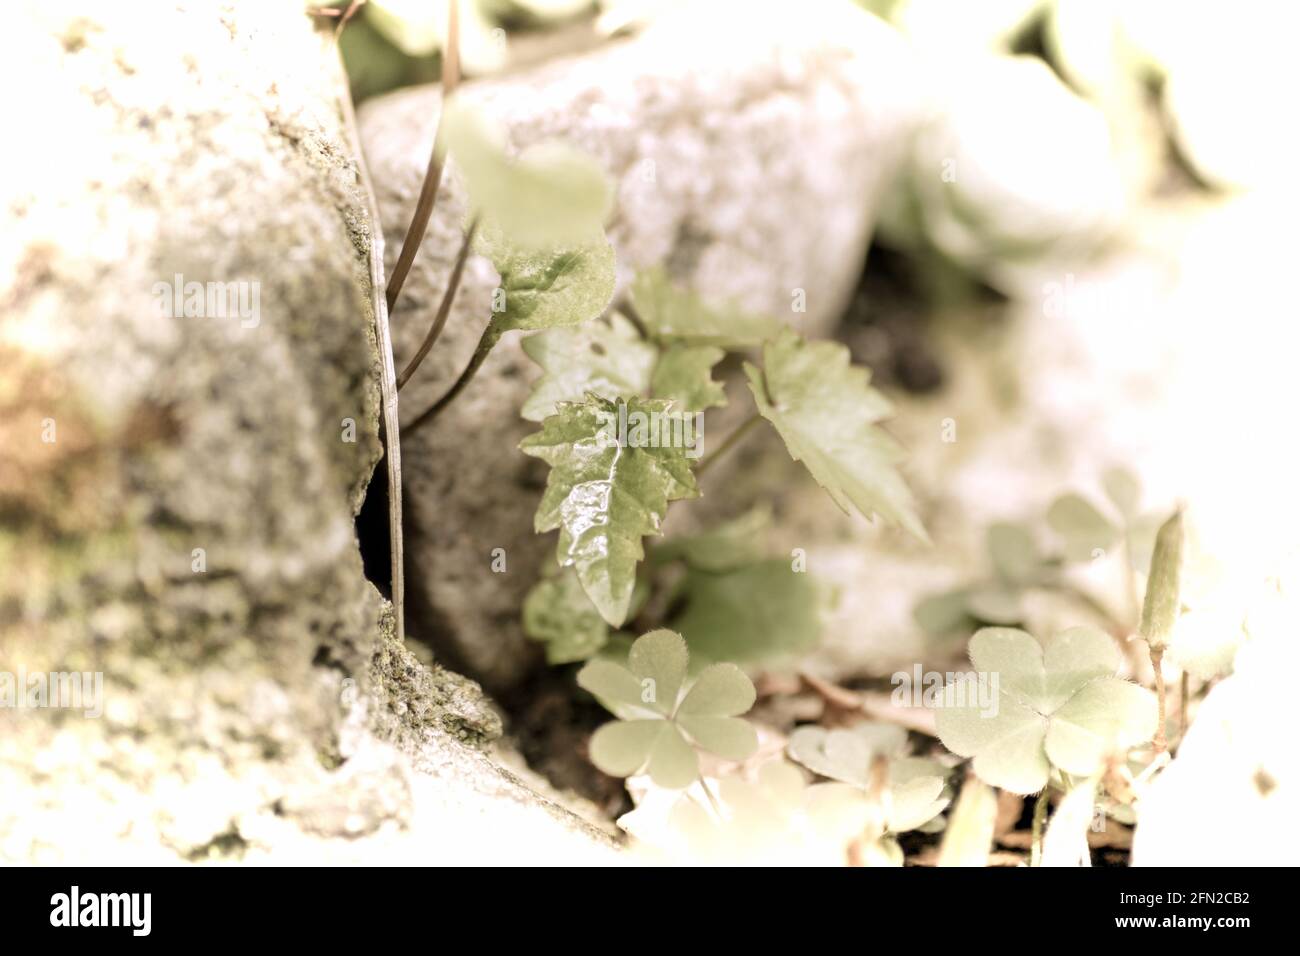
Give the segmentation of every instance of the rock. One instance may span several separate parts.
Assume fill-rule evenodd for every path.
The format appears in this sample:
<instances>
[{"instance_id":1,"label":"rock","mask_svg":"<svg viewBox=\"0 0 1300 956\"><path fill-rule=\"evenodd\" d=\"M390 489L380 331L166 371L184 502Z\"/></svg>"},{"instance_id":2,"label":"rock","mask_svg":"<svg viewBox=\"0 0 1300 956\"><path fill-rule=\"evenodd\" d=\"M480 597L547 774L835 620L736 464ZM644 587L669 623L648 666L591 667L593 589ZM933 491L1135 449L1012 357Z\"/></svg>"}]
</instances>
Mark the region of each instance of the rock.
<instances>
[{"instance_id":1,"label":"rock","mask_svg":"<svg viewBox=\"0 0 1300 956\"><path fill-rule=\"evenodd\" d=\"M734 298L751 309L768 311L813 335L826 333L837 320L861 270L874 207L900 156L914 116L907 54L899 39L879 21L845 3L803 4L795 17L780 3L720 3L670 16L638 36L571 59L462 87L463 94L505 128L516 150L544 140L564 140L598 157L616 184L616 207L607 230L618 252L620 290L638 268L664 263L676 279L713 299ZM545 473L514 448L531 429L517 415L536 373L513 337L499 346L470 388L432 425L403 440L409 521L408 576L413 618L431 624L427 635L443 659L502 691L517 683L539 657L517 624L520 604L553 540L532 534L532 515ZM439 90L424 86L368 102L360 113L361 134L378 193L390 260L394 262L419 189L439 112ZM454 170L444 179L435 216L392 320L398 365L402 367L428 329L460 242L465 200ZM402 395L403 419L410 422L449 386L466 362L489 314L496 274L484 260L472 258L444 336ZM506 573L491 573L496 548L506 553ZM798 289L806 292L807 312L791 312Z\"/></svg>"},{"instance_id":2,"label":"rock","mask_svg":"<svg viewBox=\"0 0 1300 956\"><path fill-rule=\"evenodd\" d=\"M1192 724L1171 765L1160 774L1140 798L1133 847L1133 866L1279 866L1292 864L1300 850L1300 827L1295 812L1300 776L1300 760L1279 694L1278 675L1293 673L1300 660L1294 640L1298 581L1293 563L1289 581L1272 585L1266 599L1257 603L1250 627L1251 639L1237 652L1235 673L1213 687L1192 716Z\"/></svg>"},{"instance_id":3,"label":"rock","mask_svg":"<svg viewBox=\"0 0 1300 956\"><path fill-rule=\"evenodd\" d=\"M44 129L40 145L13 151L0 205L0 684L0 860L21 863L160 863L233 857L306 860L452 860L502 859L529 845L577 855L609 852L607 839L497 765L485 750L500 724L472 683L417 663L392 635L391 610L364 576L353 522L380 454L378 365L370 289L371 222L339 96L344 88L330 34L292 5L201 2L173 8L104 5L84 15L61 3L24 7L6 31L0 56L28 65L25 80L41 96L17 98L13 129ZM188 283L233 283L234 299L188 297ZM70 677L40 698L48 674L86 676L72 709ZM503 834L526 832L537 843L503 842ZM220 317L219 301L242 308Z\"/></svg>"}]
</instances>

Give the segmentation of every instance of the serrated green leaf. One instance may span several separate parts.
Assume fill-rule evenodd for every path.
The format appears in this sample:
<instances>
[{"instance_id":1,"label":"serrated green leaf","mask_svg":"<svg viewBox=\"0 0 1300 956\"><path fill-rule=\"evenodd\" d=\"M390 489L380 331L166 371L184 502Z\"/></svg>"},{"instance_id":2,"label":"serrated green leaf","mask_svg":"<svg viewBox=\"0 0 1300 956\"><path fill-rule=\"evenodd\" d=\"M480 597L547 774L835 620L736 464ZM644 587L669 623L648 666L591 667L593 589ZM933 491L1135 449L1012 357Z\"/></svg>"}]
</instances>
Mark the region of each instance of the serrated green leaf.
<instances>
[{"instance_id":1,"label":"serrated green leaf","mask_svg":"<svg viewBox=\"0 0 1300 956\"><path fill-rule=\"evenodd\" d=\"M520 446L525 453L543 459L552 467L545 492L534 521L537 532L561 529L556 558L562 566L574 566L582 586L606 622L619 627L627 617L635 584L637 563L644 555L642 537L658 533L670 501L699 495L684 447L637 443L619 435L620 405L625 419L667 415L667 403L633 399L621 404L594 397L583 403L567 403L543 422L541 431L524 439Z\"/></svg>"},{"instance_id":2,"label":"serrated green leaf","mask_svg":"<svg viewBox=\"0 0 1300 956\"><path fill-rule=\"evenodd\" d=\"M1125 520L1129 521L1136 516L1141 494L1141 486L1136 476L1124 467L1116 466L1107 470L1102 477L1102 485L1107 497Z\"/></svg>"},{"instance_id":3,"label":"serrated green leaf","mask_svg":"<svg viewBox=\"0 0 1300 956\"><path fill-rule=\"evenodd\" d=\"M1084 561L1092 559L1097 551L1107 551L1118 537L1118 531L1088 500L1077 494L1071 493L1056 499L1049 508L1047 519L1049 524L1064 540L1067 557L1074 561Z\"/></svg>"},{"instance_id":4,"label":"serrated green leaf","mask_svg":"<svg viewBox=\"0 0 1300 956\"><path fill-rule=\"evenodd\" d=\"M1121 752L1132 746L1152 738L1156 730L1158 706L1154 695L1146 689L1115 677L1105 677L1090 682L1053 714L1045 742L1047 755L1055 766L1074 775L1092 775L1103 770L1103 760L1110 752Z\"/></svg>"},{"instance_id":5,"label":"serrated green leaf","mask_svg":"<svg viewBox=\"0 0 1300 956\"><path fill-rule=\"evenodd\" d=\"M561 574L538 581L526 596L523 606L523 625L525 633L531 638L545 643L547 663L556 664L585 660L600 650L608 640L609 628L584 592L572 569L565 569Z\"/></svg>"},{"instance_id":6,"label":"serrated green leaf","mask_svg":"<svg viewBox=\"0 0 1300 956\"><path fill-rule=\"evenodd\" d=\"M615 285L615 258L612 246L600 235L575 244L549 247L540 251L521 250L487 227L479 227L478 250L491 259L502 279L494 298L494 309L486 336L494 341L506 332L514 330L532 331L580 325L600 315L611 300Z\"/></svg>"},{"instance_id":7,"label":"serrated green leaf","mask_svg":"<svg viewBox=\"0 0 1300 956\"><path fill-rule=\"evenodd\" d=\"M747 363L746 373L760 413L776 427L794 460L802 461L815 479L847 514L851 506L868 518L878 513L887 523L900 525L925 542L929 539L914 509L911 493L896 468L904 456L901 447L875 423L892 414L892 405L870 385L870 371L850 365L847 347L832 342L807 342L788 330L763 348L764 364L762 372Z\"/></svg>"},{"instance_id":8,"label":"serrated green leaf","mask_svg":"<svg viewBox=\"0 0 1300 956\"><path fill-rule=\"evenodd\" d=\"M665 348L654 368L651 387L653 397L672 401L675 413L694 413L726 405L725 391L722 384L711 379L711 370L726 354L722 349L711 346L672 344Z\"/></svg>"},{"instance_id":9,"label":"serrated green leaf","mask_svg":"<svg viewBox=\"0 0 1300 956\"><path fill-rule=\"evenodd\" d=\"M633 307L650 335L664 342L677 342L694 345L709 345L727 349L735 349L759 344L777 334L782 325L768 316L750 314L730 304L707 305L693 292L675 288L661 267L639 272L629 290Z\"/></svg>"},{"instance_id":10,"label":"serrated green leaf","mask_svg":"<svg viewBox=\"0 0 1300 956\"><path fill-rule=\"evenodd\" d=\"M999 522L990 526L987 533L987 547L993 568L1001 580L1014 584L1021 584L1032 581L1041 568L1042 560L1032 535L1026 526L1009 522Z\"/></svg>"},{"instance_id":11,"label":"serrated green leaf","mask_svg":"<svg viewBox=\"0 0 1300 956\"><path fill-rule=\"evenodd\" d=\"M628 669L638 678L642 691L642 700L664 715L671 715L675 709L688 664L688 653L685 640L678 634L666 629L660 629L648 633L634 642L628 657Z\"/></svg>"},{"instance_id":12,"label":"serrated green leaf","mask_svg":"<svg viewBox=\"0 0 1300 956\"><path fill-rule=\"evenodd\" d=\"M466 104L454 98L446 102L440 121L441 133L466 185L472 212L488 228L503 234L515 248L537 250L580 243L601 232L612 205L613 191L599 163L582 152L562 143L541 143L526 150L513 160L506 155L504 135Z\"/></svg>"},{"instance_id":13,"label":"serrated green leaf","mask_svg":"<svg viewBox=\"0 0 1300 956\"><path fill-rule=\"evenodd\" d=\"M758 506L741 516L704 533L672 538L655 548L651 556L654 563L659 564L681 559L697 570L713 572L729 571L757 561L762 551L764 536L771 524L771 509L765 506Z\"/></svg>"},{"instance_id":14,"label":"serrated green leaf","mask_svg":"<svg viewBox=\"0 0 1300 956\"><path fill-rule=\"evenodd\" d=\"M788 560L773 559L719 574L691 571L683 585L686 607L672 625L684 635L693 652L708 659L754 663L771 661L801 653L815 644L820 634L818 590L807 574L793 571Z\"/></svg>"},{"instance_id":15,"label":"serrated green leaf","mask_svg":"<svg viewBox=\"0 0 1300 956\"><path fill-rule=\"evenodd\" d=\"M531 421L540 421L554 413L559 402L581 402L589 392L610 400L625 396L643 395L648 389L659 351L654 345L643 341L631 322L615 312L607 321L598 319L573 328L554 328L528 336L522 342L523 350L544 372L521 410L521 416Z\"/></svg>"},{"instance_id":16,"label":"serrated green leaf","mask_svg":"<svg viewBox=\"0 0 1300 956\"><path fill-rule=\"evenodd\" d=\"M679 714L730 718L746 712L752 707L756 697L756 691L751 681L738 667L730 663L712 664L703 670L680 705Z\"/></svg>"},{"instance_id":17,"label":"serrated green leaf","mask_svg":"<svg viewBox=\"0 0 1300 956\"><path fill-rule=\"evenodd\" d=\"M1152 649L1162 649L1167 645L1181 611L1180 586L1184 533L1181 509L1168 519L1158 530L1148 576L1139 632Z\"/></svg>"}]
</instances>

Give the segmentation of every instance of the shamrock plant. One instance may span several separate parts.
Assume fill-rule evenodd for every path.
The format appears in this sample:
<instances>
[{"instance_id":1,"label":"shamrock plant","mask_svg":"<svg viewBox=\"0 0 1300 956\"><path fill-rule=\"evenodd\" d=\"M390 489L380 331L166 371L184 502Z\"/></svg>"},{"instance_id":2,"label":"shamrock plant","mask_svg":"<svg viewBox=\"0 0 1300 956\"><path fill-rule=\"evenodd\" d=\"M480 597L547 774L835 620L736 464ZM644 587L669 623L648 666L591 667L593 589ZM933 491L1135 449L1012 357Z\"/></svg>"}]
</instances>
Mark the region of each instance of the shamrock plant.
<instances>
[{"instance_id":1,"label":"shamrock plant","mask_svg":"<svg viewBox=\"0 0 1300 956\"><path fill-rule=\"evenodd\" d=\"M1110 505L1107 509L1074 492L1055 498L1044 516L1044 530L1031 523L1004 521L994 523L986 531L987 574L947 592L929 595L916 605L913 616L922 628L934 636L967 632L981 625L1016 625L1025 622L1025 596L1033 591L1055 592L1085 606L1119 630L1137 626L1133 581L1146 569L1161 516L1156 512L1140 512L1141 488L1136 478L1124 468L1111 468L1100 479ZM1075 584L1068 575L1073 567L1112 556L1119 542L1124 559L1123 578L1130 583L1129 593L1117 601L1104 602ZM1041 542L1050 537L1057 547L1045 548ZM1127 604L1127 611L1114 610Z\"/></svg>"},{"instance_id":2,"label":"shamrock plant","mask_svg":"<svg viewBox=\"0 0 1300 956\"><path fill-rule=\"evenodd\" d=\"M816 773L837 782L821 785L818 796L826 803L839 806L843 814L861 817L864 829L872 812L880 817L880 839L943 822L937 818L950 802L946 768L936 761L908 756L907 734L903 728L890 724L862 723L850 729L828 729L816 726L799 727L791 734L787 749L791 758ZM886 839L885 847L891 854L896 845Z\"/></svg>"},{"instance_id":3,"label":"shamrock plant","mask_svg":"<svg viewBox=\"0 0 1300 956\"><path fill-rule=\"evenodd\" d=\"M734 664L713 664L703 669L686 690L689 654L683 637L664 628L639 637L632 645L626 666L600 659L590 661L578 674L578 683L620 719L598 728L591 741L590 756L597 767L611 775L625 777L645 772L656 785L671 789L685 788L701 777L697 747L731 761L743 761L758 748L755 728L737 716L748 711L756 700L753 684Z\"/></svg>"},{"instance_id":4,"label":"shamrock plant","mask_svg":"<svg viewBox=\"0 0 1300 956\"><path fill-rule=\"evenodd\" d=\"M956 682L950 684L942 706L936 710L936 725L943 744L958 755L974 758L974 771L987 783L1022 795L1044 789L1053 773L1090 777L1100 772L1110 756L1152 739L1157 727L1157 703L1150 691L1115 676L1121 664L1121 651L1113 638L1095 628L1083 626L1065 630L1042 644L1025 631L1008 628L985 628L976 633L970 643L970 657L976 671L997 687L996 708L986 708L965 698Z\"/></svg>"}]
</instances>

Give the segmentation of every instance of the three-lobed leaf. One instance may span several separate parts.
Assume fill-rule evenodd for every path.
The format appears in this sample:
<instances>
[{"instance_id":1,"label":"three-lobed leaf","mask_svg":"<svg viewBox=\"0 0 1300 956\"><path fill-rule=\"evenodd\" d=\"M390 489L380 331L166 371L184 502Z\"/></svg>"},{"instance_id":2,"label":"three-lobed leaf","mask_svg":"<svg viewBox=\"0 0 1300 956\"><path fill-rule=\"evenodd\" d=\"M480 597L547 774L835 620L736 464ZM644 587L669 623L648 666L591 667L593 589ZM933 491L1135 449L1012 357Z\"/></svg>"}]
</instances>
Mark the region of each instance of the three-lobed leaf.
<instances>
[{"instance_id":1,"label":"three-lobed leaf","mask_svg":"<svg viewBox=\"0 0 1300 956\"><path fill-rule=\"evenodd\" d=\"M984 628L970 640L970 657L977 672L997 694L988 702L957 694L955 684L936 712L936 726L943 744L958 755L974 758L974 770L985 782L1020 794L1036 792L1047 783L1052 765L1069 773L1085 775L1099 772L1106 756L1151 738L1156 726L1156 701L1149 691L1114 676L1122 659L1118 646L1110 636L1092 627L1075 627L1054 636L1043 646L1027 632L1009 628Z\"/></svg>"},{"instance_id":2,"label":"three-lobed leaf","mask_svg":"<svg viewBox=\"0 0 1300 956\"><path fill-rule=\"evenodd\" d=\"M578 675L578 683L621 719L604 725L593 735L589 753L597 767L615 776L628 776L645 771L659 787L682 789L699 779L698 747L732 761L746 760L757 749L757 736L752 726L738 717L752 707L756 693L750 680L732 664L714 664L705 668L682 696L689 663L688 649L681 636L665 628L643 635L632 646L626 667L603 659L589 662Z\"/></svg>"}]
</instances>

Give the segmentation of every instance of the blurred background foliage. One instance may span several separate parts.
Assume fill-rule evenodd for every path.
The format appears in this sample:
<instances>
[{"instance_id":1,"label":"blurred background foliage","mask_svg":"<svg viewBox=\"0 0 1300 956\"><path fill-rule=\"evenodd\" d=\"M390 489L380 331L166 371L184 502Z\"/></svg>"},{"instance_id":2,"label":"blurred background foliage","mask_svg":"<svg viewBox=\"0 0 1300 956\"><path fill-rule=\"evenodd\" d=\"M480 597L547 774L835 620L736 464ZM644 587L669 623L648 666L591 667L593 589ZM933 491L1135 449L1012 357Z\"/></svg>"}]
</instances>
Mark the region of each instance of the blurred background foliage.
<instances>
[{"instance_id":1,"label":"blurred background foliage","mask_svg":"<svg viewBox=\"0 0 1300 956\"><path fill-rule=\"evenodd\" d=\"M919 290L933 305L965 301L982 286L1013 297L1051 260L1078 262L1112 246L1132 205L1150 198L1269 189L1288 175L1291 126L1259 118L1286 116L1297 63L1285 47L1292 33L1278 22L1279 5L1256 0L1234 4L1138 0L860 0L858 4L890 24L915 49L916 75L902 78L924 99L925 121L913 145L910 165L881 210L880 238L886 246L902 251ZM496 75L594 46L646 23L683 0L460 0L462 69L468 77ZM449 0L369 0L354 9L341 41L356 101L438 79Z\"/></svg>"}]
</instances>

